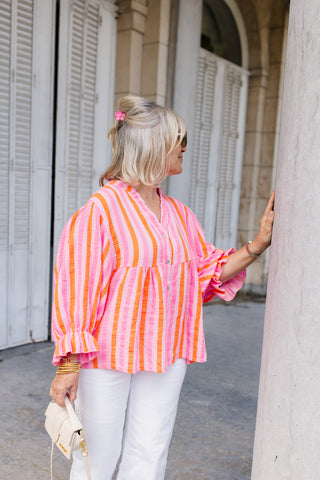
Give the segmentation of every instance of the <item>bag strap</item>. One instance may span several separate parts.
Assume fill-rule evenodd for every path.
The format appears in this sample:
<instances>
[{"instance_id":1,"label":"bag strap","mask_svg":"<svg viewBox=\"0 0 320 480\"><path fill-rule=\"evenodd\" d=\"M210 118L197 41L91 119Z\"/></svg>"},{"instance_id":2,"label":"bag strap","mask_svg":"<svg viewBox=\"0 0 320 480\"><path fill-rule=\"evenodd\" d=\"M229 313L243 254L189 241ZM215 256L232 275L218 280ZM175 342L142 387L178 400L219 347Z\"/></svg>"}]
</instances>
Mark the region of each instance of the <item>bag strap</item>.
<instances>
[{"instance_id":1,"label":"bag strap","mask_svg":"<svg viewBox=\"0 0 320 480\"><path fill-rule=\"evenodd\" d=\"M86 440L85 435L83 430L81 433L83 437L83 439L81 442L81 454L84 460L85 468L86 468L87 480L91 480L91 476L88 461L88 454L86 446ZM55 480L53 478L53 459L54 445L54 441L52 440L51 452L50 467L50 472L51 480Z\"/></svg>"},{"instance_id":2,"label":"bag strap","mask_svg":"<svg viewBox=\"0 0 320 480\"><path fill-rule=\"evenodd\" d=\"M81 433L82 437L83 437L80 443L81 447L81 454L84 460L88 480L91 480L91 478L88 461L88 453L86 443L86 438L84 430L82 430Z\"/></svg>"},{"instance_id":3,"label":"bag strap","mask_svg":"<svg viewBox=\"0 0 320 480\"><path fill-rule=\"evenodd\" d=\"M54 441L52 440L51 452L50 465L50 474L51 480L53 480L53 457L54 445Z\"/></svg>"}]
</instances>

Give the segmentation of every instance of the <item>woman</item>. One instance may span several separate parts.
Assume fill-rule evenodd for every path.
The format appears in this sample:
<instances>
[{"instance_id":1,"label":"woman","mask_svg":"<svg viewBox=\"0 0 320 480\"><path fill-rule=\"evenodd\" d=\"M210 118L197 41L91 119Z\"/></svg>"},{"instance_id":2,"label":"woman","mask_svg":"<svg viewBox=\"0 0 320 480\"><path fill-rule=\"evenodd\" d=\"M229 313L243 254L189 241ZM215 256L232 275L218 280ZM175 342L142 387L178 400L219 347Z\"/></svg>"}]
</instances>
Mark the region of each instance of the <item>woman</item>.
<instances>
[{"instance_id":1,"label":"woman","mask_svg":"<svg viewBox=\"0 0 320 480\"><path fill-rule=\"evenodd\" d=\"M75 405L86 431L92 480L111 480L122 452L117 480L160 480L164 478L168 449L173 429L179 396L187 364L206 360L202 315L202 303L212 300L216 295L230 301L244 282L245 270L270 244L273 220L273 194L260 223L260 230L253 242L238 250L223 251L205 242L203 232L194 214L178 200L163 195L157 186L166 176L182 173L183 154L186 150L186 128L183 120L172 111L140 97L128 96L121 100L114 124L109 133L113 147L113 163L100 180L102 186L68 222L63 232L56 261L52 332L56 346L53 362L58 368L49 395L62 406L66 393ZM71 480L85 480L86 474L79 454L75 454L71 471Z\"/></svg>"}]
</instances>

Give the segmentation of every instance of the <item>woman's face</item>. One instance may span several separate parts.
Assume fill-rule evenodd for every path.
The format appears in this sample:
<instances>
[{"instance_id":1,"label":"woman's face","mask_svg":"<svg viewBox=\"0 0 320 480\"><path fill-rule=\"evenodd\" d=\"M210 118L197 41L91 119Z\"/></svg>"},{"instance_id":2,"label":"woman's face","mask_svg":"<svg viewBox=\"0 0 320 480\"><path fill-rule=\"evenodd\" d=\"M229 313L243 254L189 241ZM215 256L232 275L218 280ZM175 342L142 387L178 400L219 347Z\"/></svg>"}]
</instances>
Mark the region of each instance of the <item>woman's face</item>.
<instances>
[{"instance_id":1,"label":"woman's face","mask_svg":"<svg viewBox=\"0 0 320 480\"><path fill-rule=\"evenodd\" d=\"M170 154L169 153L168 160L169 170L168 175L173 175L182 173L183 154L186 150L186 146L178 143Z\"/></svg>"}]
</instances>

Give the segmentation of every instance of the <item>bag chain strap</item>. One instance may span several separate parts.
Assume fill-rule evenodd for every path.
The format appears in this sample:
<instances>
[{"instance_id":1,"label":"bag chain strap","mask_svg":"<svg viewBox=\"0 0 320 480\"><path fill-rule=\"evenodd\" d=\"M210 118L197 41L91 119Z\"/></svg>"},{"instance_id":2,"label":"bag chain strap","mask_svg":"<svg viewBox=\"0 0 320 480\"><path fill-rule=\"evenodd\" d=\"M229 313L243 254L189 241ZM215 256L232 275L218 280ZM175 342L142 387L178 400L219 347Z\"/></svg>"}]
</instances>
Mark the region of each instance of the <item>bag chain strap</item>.
<instances>
[{"instance_id":1,"label":"bag chain strap","mask_svg":"<svg viewBox=\"0 0 320 480\"><path fill-rule=\"evenodd\" d=\"M80 443L81 447L81 454L83 457L86 469L88 480L91 480L91 478L88 461L88 453L86 443L86 439L84 431L81 432L81 433L83 437Z\"/></svg>"},{"instance_id":2,"label":"bag chain strap","mask_svg":"<svg viewBox=\"0 0 320 480\"><path fill-rule=\"evenodd\" d=\"M83 457L87 475L88 480L91 480L90 469L89 470L88 458L88 454L86 442L86 438L83 430L81 431L82 439L80 443L81 449L81 453L82 457ZM54 441L52 440L51 454L50 465L50 470L51 480L53 480L53 457L54 445Z\"/></svg>"}]
</instances>

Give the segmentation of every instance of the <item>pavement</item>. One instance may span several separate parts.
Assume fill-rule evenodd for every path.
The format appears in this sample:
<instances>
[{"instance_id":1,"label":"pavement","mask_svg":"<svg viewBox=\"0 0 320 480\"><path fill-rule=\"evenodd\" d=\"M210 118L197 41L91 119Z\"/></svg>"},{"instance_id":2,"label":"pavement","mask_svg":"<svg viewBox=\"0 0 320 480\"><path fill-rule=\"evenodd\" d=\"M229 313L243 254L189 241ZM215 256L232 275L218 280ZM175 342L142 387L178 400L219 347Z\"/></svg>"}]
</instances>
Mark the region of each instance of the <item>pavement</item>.
<instances>
[{"instance_id":1,"label":"pavement","mask_svg":"<svg viewBox=\"0 0 320 480\"><path fill-rule=\"evenodd\" d=\"M264 310L264 302L239 298L230 303L212 303L205 307L205 324L208 361L204 364L193 364L189 366L181 394L176 423L168 460L166 480L250 480L258 389ZM51 364L53 343L43 342L0 351L0 480L50 480L50 440L44 428L44 412L50 400L48 391L56 370ZM67 480L70 464L55 448L54 461L54 479Z\"/></svg>"}]
</instances>

